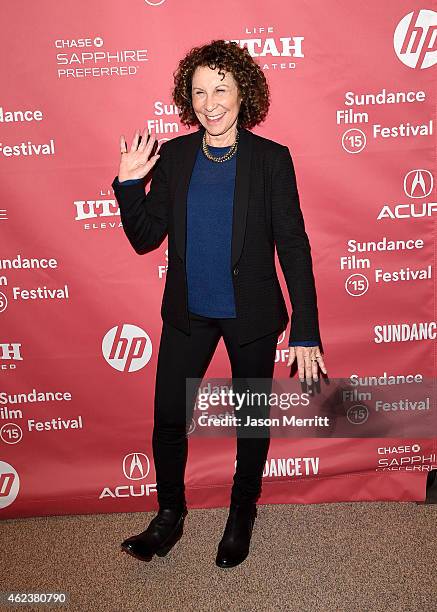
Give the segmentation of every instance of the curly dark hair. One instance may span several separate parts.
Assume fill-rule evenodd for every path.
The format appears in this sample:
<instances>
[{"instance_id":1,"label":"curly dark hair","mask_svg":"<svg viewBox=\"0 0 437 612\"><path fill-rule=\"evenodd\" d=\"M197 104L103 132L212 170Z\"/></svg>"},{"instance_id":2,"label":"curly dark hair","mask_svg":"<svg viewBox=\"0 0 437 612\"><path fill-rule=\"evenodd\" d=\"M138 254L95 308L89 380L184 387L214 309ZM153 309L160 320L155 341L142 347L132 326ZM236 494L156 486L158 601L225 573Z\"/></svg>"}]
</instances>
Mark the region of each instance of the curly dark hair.
<instances>
[{"instance_id":1,"label":"curly dark hair","mask_svg":"<svg viewBox=\"0 0 437 612\"><path fill-rule=\"evenodd\" d=\"M219 75L224 71L231 72L238 86L239 92L243 99L241 103L237 124L241 127L250 129L265 120L270 104L270 93L267 81L262 69L254 60L246 48L241 48L237 42L218 39L199 47L193 47L180 61L176 70L173 74L174 80L174 87L172 93L173 101L179 109L179 116L181 123L187 126L201 125L193 109L191 93L192 78L197 66L207 66L214 70L219 67Z\"/></svg>"}]
</instances>

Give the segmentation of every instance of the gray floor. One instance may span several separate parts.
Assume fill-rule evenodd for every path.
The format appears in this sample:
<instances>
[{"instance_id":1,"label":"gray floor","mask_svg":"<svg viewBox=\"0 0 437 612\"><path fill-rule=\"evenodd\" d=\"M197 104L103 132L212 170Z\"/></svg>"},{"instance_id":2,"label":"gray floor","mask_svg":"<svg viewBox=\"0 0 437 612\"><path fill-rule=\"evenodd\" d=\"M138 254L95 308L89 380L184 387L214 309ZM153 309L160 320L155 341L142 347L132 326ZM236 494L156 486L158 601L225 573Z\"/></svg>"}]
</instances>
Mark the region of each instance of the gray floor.
<instances>
[{"instance_id":1,"label":"gray floor","mask_svg":"<svg viewBox=\"0 0 437 612\"><path fill-rule=\"evenodd\" d=\"M35 518L1 522L2 548L1 590L64 590L70 595L69 604L62 607L14 608L19 609L101 611L161 611L165 610L228 611L364 612L369 611L435 612L437 608L437 549L436 528L437 506L411 503L375 502L331 504L259 506L249 556L239 567L223 570L214 565L216 548L226 521L227 509L189 510L183 537L166 557L144 563L122 552L118 546L124 538L144 530L155 513L144 513Z\"/></svg>"}]
</instances>

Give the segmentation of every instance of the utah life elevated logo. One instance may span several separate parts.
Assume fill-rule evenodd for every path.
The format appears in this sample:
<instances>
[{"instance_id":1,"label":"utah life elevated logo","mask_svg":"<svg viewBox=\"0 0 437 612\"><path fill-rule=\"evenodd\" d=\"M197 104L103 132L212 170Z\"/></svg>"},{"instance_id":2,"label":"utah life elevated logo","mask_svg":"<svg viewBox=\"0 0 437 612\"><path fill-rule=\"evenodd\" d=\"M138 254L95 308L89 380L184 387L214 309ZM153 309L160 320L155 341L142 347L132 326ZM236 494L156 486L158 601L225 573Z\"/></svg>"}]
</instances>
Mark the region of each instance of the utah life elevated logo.
<instances>
[{"instance_id":1,"label":"utah life elevated logo","mask_svg":"<svg viewBox=\"0 0 437 612\"><path fill-rule=\"evenodd\" d=\"M122 372L134 372L139 370L145 366L150 360L152 353L152 343L148 334L138 326L130 324L123 324L111 328L105 335L102 341L102 352L104 357L108 364L115 369Z\"/></svg>"}]
</instances>

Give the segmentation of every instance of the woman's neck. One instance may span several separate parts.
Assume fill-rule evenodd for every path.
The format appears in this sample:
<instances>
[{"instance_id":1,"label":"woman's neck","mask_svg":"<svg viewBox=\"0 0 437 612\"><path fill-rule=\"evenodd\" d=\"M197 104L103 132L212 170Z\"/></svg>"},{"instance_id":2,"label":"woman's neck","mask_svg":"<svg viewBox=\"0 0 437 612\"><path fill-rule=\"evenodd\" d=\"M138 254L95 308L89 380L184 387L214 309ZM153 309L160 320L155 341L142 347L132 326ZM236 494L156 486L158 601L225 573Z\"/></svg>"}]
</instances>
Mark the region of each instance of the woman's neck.
<instances>
[{"instance_id":1,"label":"woman's neck","mask_svg":"<svg viewBox=\"0 0 437 612\"><path fill-rule=\"evenodd\" d=\"M217 135L210 135L206 129L206 144L215 147L224 147L233 145L236 139L237 133L237 129L235 125L229 131L223 134Z\"/></svg>"}]
</instances>

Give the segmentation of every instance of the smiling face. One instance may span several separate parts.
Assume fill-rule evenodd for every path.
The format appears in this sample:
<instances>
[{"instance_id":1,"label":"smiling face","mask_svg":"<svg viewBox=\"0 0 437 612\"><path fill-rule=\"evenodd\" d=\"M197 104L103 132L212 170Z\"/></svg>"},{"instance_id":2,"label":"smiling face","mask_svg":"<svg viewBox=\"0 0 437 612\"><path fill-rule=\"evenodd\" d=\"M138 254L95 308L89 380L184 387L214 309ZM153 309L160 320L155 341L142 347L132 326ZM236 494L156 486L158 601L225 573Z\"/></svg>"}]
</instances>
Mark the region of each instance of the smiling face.
<instances>
[{"instance_id":1,"label":"smiling face","mask_svg":"<svg viewBox=\"0 0 437 612\"><path fill-rule=\"evenodd\" d=\"M209 135L211 143L217 143L217 146L226 146L227 142L232 143L236 133L236 125L242 98L239 93L237 84L231 72L223 71L225 75L219 73L219 68L213 70L207 66L198 66L193 74L192 83L192 103L194 111L201 124L205 127Z\"/></svg>"}]
</instances>

